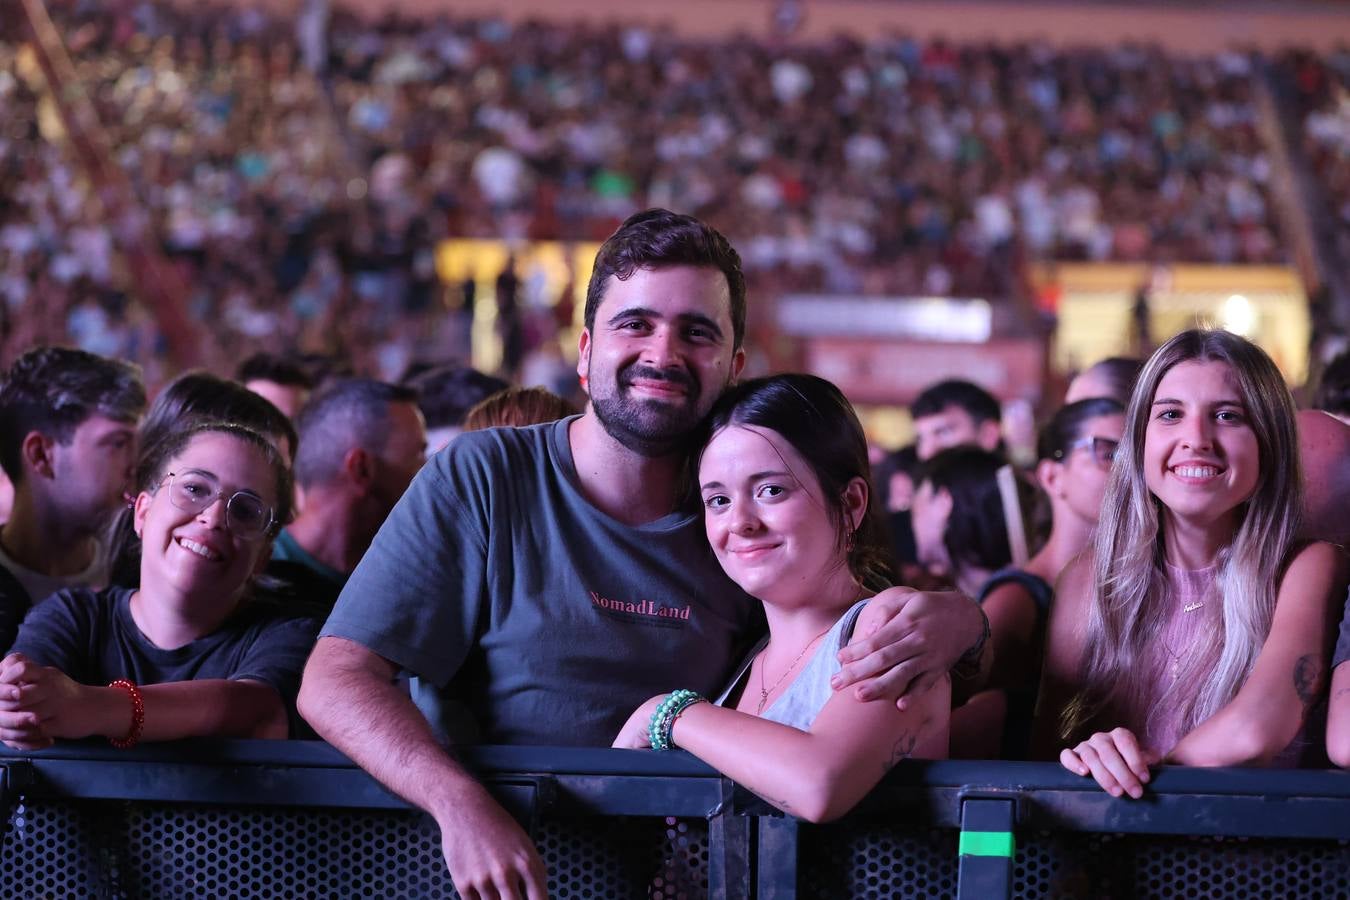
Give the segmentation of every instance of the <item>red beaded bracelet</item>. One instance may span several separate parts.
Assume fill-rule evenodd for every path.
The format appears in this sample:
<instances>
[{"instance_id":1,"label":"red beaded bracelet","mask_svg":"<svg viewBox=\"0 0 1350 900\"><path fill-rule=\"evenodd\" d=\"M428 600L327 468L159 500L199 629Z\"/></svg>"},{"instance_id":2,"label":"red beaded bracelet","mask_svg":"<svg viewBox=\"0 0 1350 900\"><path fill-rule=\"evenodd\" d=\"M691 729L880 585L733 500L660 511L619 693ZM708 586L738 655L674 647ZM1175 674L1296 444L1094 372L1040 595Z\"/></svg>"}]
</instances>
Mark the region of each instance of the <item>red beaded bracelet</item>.
<instances>
[{"instance_id":1,"label":"red beaded bracelet","mask_svg":"<svg viewBox=\"0 0 1350 900\"><path fill-rule=\"evenodd\" d=\"M141 692L135 683L126 679L119 679L112 682L107 686L124 689L129 695L132 702L132 719L131 726L126 735L120 738L108 737L109 743L117 749L129 749L138 743L143 729L145 718L143 699Z\"/></svg>"}]
</instances>

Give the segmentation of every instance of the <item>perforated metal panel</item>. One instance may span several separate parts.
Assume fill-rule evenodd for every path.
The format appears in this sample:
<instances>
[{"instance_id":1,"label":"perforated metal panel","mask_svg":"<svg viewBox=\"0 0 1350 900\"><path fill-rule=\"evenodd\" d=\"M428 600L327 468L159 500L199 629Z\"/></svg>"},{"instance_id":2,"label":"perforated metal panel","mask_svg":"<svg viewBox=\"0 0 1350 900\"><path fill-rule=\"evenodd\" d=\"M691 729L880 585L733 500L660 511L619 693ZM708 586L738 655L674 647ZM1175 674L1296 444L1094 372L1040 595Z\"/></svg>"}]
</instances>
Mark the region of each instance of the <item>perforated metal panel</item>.
<instances>
[{"instance_id":1,"label":"perforated metal panel","mask_svg":"<svg viewBox=\"0 0 1350 900\"><path fill-rule=\"evenodd\" d=\"M1243 900L1350 900L1350 842L1171 836L1044 833L1019 838L1014 887L1016 897L1039 898L1148 898L1152 900L1187 900L1197 897Z\"/></svg>"},{"instance_id":2,"label":"perforated metal panel","mask_svg":"<svg viewBox=\"0 0 1350 900\"><path fill-rule=\"evenodd\" d=\"M1196 897L1238 900L1350 900L1350 842L1060 833L1018 834L1012 896L1021 900L1084 898L1094 900L1188 900ZM958 835L954 830L928 832L848 823L820 828L802 827L798 890L803 898L856 898L862 900L889 900L893 898L952 898L957 895Z\"/></svg>"},{"instance_id":3,"label":"perforated metal panel","mask_svg":"<svg viewBox=\"0 0 1350 900\"><path fill-rule=\"evenodd\" d=\"M257 808L24 799L12 810L0 843L0 896L7 898L159 898L204 897L259 898L372 897L427 898L455 896L443 862L438 829L430 818L414 812ZM537 843L548 870L551 898L629 898L647 896L661 900L694 900L708 895L708 835L705 821L615 817L544 821L536 832Z\"/></svg>"},{"instance_id":4,"label":"perforated metal panel","mask_svg":"<svg viewBox=\"0 0 1350 900\"><path fill-rule=\"evenodd\" d=\"M453 897L433 821L415 812L236 807L22 799L12 810L0 839L0 898L356 897ZM1350 900L1350 842L1039 833L1018 835L1013 896L1020 898L1225 898L1263 900L1294 898ZM564 900L648 897L658 900L692 900L708 896L709 835L703 820L610 817L547 820L537 830L538 847L550 873L550 896ZM798 890L804 898L945 898L957 895L957 832L883 827L868 821L821 827L801 826Z\"/></svg>"},{"instance_id":5,"label":"perforated metal panel","mask_svg":"<svg viewBox=\"0 0 1350 900\"><path fill-rule=\"evenodd\" d=\"M874 823L844 823L819 827L803 825L800 831L799 893L805 898L863 898L885 900L902 897L916 900L955 897L957 892L958 836L955 830L884 829Z\"/></svg>"}]
</instances>

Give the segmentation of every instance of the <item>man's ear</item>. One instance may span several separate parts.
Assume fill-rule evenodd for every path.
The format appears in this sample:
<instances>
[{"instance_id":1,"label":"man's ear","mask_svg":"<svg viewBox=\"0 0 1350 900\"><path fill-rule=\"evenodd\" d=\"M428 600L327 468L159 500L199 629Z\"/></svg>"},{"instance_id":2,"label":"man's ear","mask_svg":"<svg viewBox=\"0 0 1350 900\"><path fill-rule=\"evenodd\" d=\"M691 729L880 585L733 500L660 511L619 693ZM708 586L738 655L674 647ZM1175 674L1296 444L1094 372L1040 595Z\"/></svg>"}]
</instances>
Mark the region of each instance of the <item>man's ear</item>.
<instances>
[{"instance_id":1,"label":"man's ear","mask_svg":"<svg viewBox=\"0 0 1350 900\"><path fill-rule=\"evenodd\" d=\"M576 370L583 390L589 395L588 383L590 356L589 349L591 341L589 329L583 327L578 342L578 357Z\"/></svg>"},{"instance_id":2,"label":"man's ear","mask_svg":"<svg viewBox=\"0 0 1350 900\"><path fill-rule=\"evenodd\" d=\"M22 460L25 468L35 475L46 478L54 478L54 470L53 449L56 442L37 431L30 431L25 436L20 446Z\"/></svg>"},{"instance_id":3,"label":"man's ear","mask_svg":"<svg viewBox=\"0 0 1350 900\"><path fill-rule=\"evenodd\" d=\"M728 383L735 383L744 369L747 361L747 356L743 347L737 349L733 355L729 376Z\"/></svg>"},{"instance_id":4,"label":"man's ear","mask_svg":"<svg viewBox=\"0 0 1350 900\"><path fill-rule=\"evenodd\" d=\"M862 523L868 506L869 493L866 481L860 477L854 477L846 487L843 494L843 503L850 526L850 531L856 531Z\"/></svg>"},{"instance_id":5,"label":"man's ear","mask_svg":"<svg viewBox=\"0 0 1350 900\"><path fill-rule=\"evenodd\" d=\"M150 505L153 500L153 495L143 491L138 494L133 505L133 529L138 539L142 537L146 519Z\"/></svg>"},{"instance_id":6,"label":"man's ear","mask_svg":"<svg viewBox=\"0 0 1350 900\"><path fill-rule=\"evenodd\" d=\"M991 452L996 450L1002 438L1000 422L993 420L985 420L977 425L977 442L980 447Z\"/></svg>"},{"instance_id":7,"label":"man's ear","mask_svg":"<svg viewBox=\"0 0 1350 900\"><path fill-rule=\"evenodd\" d=\"M368 491L374 482L375 476L376 461L365 449L358 447L352 447L344 455L342 461L342 468L348 479L362 494Z\"/></svg>"}]
</instances>

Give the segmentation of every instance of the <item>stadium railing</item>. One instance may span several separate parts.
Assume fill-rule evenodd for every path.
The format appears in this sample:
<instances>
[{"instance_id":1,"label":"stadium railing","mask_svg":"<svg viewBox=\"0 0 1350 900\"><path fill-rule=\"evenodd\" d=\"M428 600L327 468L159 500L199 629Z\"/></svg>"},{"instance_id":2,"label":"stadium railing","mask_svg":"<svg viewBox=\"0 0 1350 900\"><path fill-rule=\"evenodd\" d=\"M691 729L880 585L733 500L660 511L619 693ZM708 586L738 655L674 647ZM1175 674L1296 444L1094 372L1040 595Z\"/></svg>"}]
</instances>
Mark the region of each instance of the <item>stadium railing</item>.
<instances>
[{"instance_id":1,"label":"stadium railing","mask_svg":"<svg viewBox=\"0 0 1350 900\"><path fill-rule=\"evenodd\" d=\"M1350 772L1163 768L1140 801L1116 799L1053 764L974 762L903 763L846 820L816 827L785 816L684 753L659 754L566 748L484 747L465 754L465 760L534 837L549 871L551 898L1042 897L1346 897L1350 890ZM0 895L7 897L452 897L435 822L390 794L326 743L231 741L149 746L126 753L91 744L68 744L35 754L0 749Z\"/></svg>"}]
</instances>

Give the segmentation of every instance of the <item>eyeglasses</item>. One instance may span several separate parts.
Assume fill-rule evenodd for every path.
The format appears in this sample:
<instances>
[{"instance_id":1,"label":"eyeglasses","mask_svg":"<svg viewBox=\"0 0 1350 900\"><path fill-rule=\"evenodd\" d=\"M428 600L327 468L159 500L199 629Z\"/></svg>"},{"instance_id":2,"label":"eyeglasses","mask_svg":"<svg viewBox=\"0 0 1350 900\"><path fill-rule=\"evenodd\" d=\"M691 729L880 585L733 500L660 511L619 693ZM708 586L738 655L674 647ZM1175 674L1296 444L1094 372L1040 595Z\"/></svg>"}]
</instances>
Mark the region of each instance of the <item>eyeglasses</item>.
<instances>
[{"instance_id":1,"label":"eyeglasses","mask_svg":"<svg viewBox=\"0 0 1350 900\"><path fill-rule=\"evenodd\" d=\"M169 500L174 506L186 512L197 514L207 509L218 500L225 499L226 524L231 533L244 540L259 540L265 537L274 519L274 510L252 493L239 491L227 497L214 480L200 473L189 472L184 474L168 473Z\"/></svg>"},{"instance_id":2,"label":"eyeglasses","mask_svg":"<svg viewBox=\"0 0 1350 900\"><path fill-rule=\"evenodd\" d=\"M1107 468L1111 466L1119 446L1119 441L1103 437L1087 436L1071 442L1064 450L1054 452L1055 460L1063 460L1079 449L1089 449L1094 461L1103 468Z\"/></svg>"}]
</instances>

